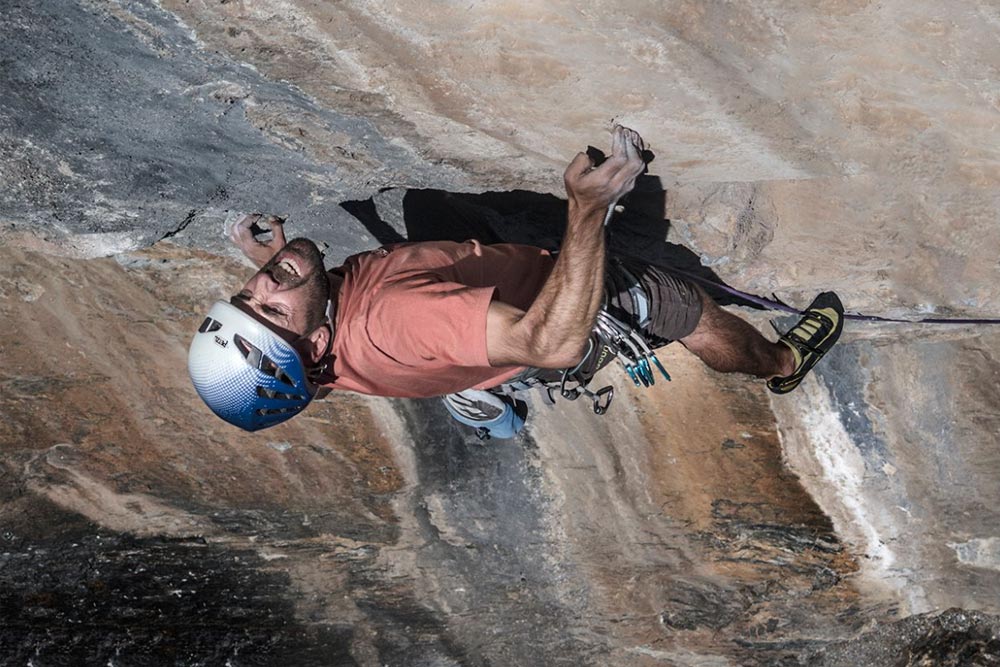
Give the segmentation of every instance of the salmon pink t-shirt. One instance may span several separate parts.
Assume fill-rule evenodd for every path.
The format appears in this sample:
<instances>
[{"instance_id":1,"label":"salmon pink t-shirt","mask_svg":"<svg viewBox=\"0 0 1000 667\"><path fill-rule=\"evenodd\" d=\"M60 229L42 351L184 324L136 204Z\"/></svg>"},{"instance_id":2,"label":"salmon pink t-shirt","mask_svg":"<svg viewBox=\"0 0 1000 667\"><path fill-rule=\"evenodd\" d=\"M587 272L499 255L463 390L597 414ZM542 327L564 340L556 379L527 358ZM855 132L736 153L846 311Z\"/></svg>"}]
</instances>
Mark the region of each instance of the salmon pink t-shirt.
<instances>
[{"instance_id":1,"label":"salmon pink t-shirt","mask_svg":"<svg viewBox=\"0 0 1000 667\"><path fill-rule=\"evenodd\" d=\"M554 264L554 258L542 248L510 244L483 245L477 241L407 243L392 245L349 257L339 270L344 278L338 298L334 339L331 350L333 378L327 378L325 386L367 394L394 397L433 397L470 388L489 388L516 376L524 367L493 367L489 364L486 342L487 311L493 299L527 310L541 289Z\"/></svg>"}]
</instances>

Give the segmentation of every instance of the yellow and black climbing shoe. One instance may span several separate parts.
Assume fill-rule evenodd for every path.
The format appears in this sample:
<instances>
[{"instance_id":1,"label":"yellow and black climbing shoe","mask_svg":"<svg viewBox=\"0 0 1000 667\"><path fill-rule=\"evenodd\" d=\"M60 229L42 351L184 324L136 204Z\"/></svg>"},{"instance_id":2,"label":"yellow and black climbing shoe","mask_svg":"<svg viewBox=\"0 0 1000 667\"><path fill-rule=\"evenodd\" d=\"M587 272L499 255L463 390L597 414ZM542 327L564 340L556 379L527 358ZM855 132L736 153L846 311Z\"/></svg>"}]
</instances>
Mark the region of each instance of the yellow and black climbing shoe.
<instances>
[{"instance_id":1,"label":"yellow and black climbing shoe","mask_svg":"<svg viewBox=\"0 0 1000 667\"><path fill-rule=\"evenodd\" d=\"M840 336L843 327L844 313L843 304L834 292L823 292L817 296L805 312L803 318L791 329L780 337L780 341L789 346L793 353L796 363L794 372L788 376L771 378L766 384L773 393L784 394L796 388L804 377L836 342Z\"/></svg>"}]
</instances>

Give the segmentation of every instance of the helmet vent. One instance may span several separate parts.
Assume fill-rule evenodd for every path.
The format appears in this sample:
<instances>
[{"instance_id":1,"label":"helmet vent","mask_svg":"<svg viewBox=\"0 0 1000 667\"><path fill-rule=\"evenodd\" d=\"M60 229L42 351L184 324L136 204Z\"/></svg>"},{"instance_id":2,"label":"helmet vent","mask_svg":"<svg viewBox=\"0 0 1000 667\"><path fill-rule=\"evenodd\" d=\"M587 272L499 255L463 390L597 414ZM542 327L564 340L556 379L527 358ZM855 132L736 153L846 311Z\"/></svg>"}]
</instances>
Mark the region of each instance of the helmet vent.
<instances>
[{"instance_id":1,"label":"helmet vent","mask_svg":"<svg viewBox=\"0 0 1000 667\"><path fill-rule=\"evenodd\" d=\"M256 410L257 414L262 416L291 413L300 411L303 406L291 406L293 407L269 408L263 408Z\"/></svg>"},{"instance_id":2,"label":"helmet vent","mask_svg":"<svg viewBox=\"0 0 1000 667\"><path fill-rule=\"evenodd\" d=\"M207 316L197 331L200 333L212 332L217 331L222 328L222 323Z\"/></svg>"},{"instance_id":3,"label":"helmet vent","mask_svg":"<svg viewBox=\"0 0 1000 667\"><path fill-rule=\"evenodd\" d=\"M237 347L246 359L247 363L279 381L291 386L295 385L294 381L271 359L258 348L238 334L234 334L234 340Z\"/></svg>"},{"instance_id":4,"label":"helmet vent","mask_svg":"<svg viewBox=\"0 0 1000 667\"><path fill-rule=\"evenodd\" d=\"M305 400L304 396L279 392L258 385L257 390L257 394L259 397L283 400Z\"/></svg>"}]
</instances>

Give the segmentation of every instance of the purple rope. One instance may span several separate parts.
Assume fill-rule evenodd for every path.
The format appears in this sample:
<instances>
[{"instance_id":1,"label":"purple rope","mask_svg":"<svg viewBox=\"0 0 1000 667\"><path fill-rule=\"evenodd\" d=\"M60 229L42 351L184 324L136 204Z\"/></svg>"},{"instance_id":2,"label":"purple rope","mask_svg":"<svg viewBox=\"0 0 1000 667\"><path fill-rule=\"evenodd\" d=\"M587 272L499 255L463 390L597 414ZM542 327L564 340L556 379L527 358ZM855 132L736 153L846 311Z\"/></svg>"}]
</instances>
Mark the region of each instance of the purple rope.
<instances>
[{"instance_id":1,"label":"purple rope","mask_svg":"<svg viewBox=\"0 0 1000 667\"><path fill-rule=\"evenodd\" d=\"M682 274L700 283L714 287L748 302L761 306L767 309L802 315L804 311L794 308L775 299L770 299L739 290L681 269L672 268L671 271ZM938 324L967 325L983 325L1000 324L1000 318L982 318L978 319L958 318L927 318L912 320L885 317L872 315L845 313L844 317L849 320L871 322Z\"/></svg>"}]
</instances>

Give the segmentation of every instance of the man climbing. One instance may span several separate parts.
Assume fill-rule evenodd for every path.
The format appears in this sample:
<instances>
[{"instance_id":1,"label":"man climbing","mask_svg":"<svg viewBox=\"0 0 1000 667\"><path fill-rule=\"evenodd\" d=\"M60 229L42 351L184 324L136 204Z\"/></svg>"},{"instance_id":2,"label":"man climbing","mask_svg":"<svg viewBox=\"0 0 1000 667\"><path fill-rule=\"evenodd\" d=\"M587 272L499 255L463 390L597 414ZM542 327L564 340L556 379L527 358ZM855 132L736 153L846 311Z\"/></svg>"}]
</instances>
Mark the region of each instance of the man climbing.
<instances>
[{"instance_id":1,"label":"man climbing","mask_svg":"<svg viewBox=\"0 0 1000 667\"><path fill-rule=\"evenodd\" d=\"M836 341L842 329L843 308L834 293L820 293L799 323L772 344L745 321L717 306L700 288L664 269L623 257L606 258L604 225L609 208L630 191L644 168L644 141L635 131L619 126L613 132L611 156L597 167L585 152L572 159L564 174L568 203L568 224L558 255L525 245L439 242L402 243L355 255L327 273L315 243L301 237L286 243L281 220L271 217L272 240L258 243L250 228L262 216L247 216L234 227L231 238L260 269L229 302L217 301L196 334L189 352L189 373L199 394L218 416L249 431L264 428L293 417L324 389L340 389L390 397L443 397L450 413L485 436L510 437L524 424L523 404L515 399L518 392L538 385L571 398L588 394L601 414L613 396L609 387L595 393L586 386L595 372L608 363L619 360L637 384L652 384L656 348L676 339L716 371L748 373L765 379L774 393L790 392Z\"/></svg>"}]
</instances>

